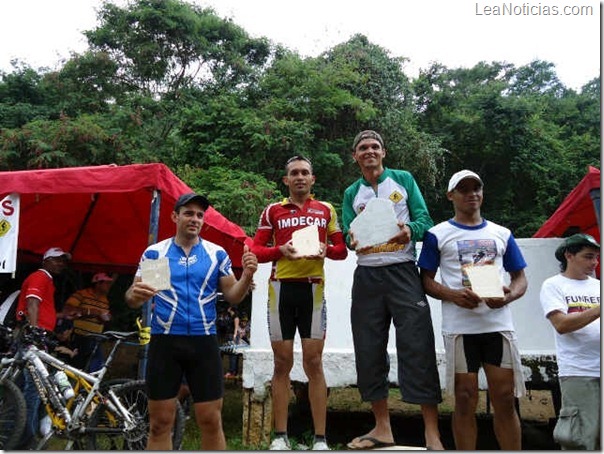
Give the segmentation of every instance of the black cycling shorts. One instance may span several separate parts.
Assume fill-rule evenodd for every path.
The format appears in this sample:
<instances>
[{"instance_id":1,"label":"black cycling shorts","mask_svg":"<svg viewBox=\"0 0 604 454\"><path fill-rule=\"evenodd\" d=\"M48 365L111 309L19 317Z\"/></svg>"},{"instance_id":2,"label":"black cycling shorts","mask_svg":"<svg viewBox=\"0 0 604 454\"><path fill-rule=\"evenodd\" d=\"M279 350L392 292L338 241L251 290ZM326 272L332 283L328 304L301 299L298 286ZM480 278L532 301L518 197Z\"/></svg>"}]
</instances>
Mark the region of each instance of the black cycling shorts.
<instances>
[{"instance_id":1,"label":"black cycling shorts","mask_svg":"<svg viewBox=\"0 0 604 454\"><path fill-rule=\"evenodd\" d=\"M194 402L204 402L216 400L222 398L224 390L223 375L223 367L216 335L193 336L179 335L152 335L149 345L146 378L148 396L150 400L164 400L176 397L184 376L189 387Z\"/></svg>"},{"instance_id":2,"label":"black cycling shorts","mask_svg":"<svg viewBox=\"0 0 604 454\"><path fill-rule=\"evenodd\" d=\"M499 332L490 332L492 333L469 334L464 334L457 337L455 347L455 373L477 373L482 364L488 364L503 368L509 369L513 368L511 357L510 345L506 338Z\"/></svg>"},{"instance_id":3,"label":"black cycling shorts","mask_svg":"<svg viewBox=\"0 0 604 454\"><path fill-rule=\"evenodd\" d=\"M268 323L269 333L271 341L293 340L297 329L301 339L315 339L324 340L326 329L326 304L324 298L324 285L322 281L316 282L293 282L272 280L269 282Z\"/></svg>"}]
</instances>

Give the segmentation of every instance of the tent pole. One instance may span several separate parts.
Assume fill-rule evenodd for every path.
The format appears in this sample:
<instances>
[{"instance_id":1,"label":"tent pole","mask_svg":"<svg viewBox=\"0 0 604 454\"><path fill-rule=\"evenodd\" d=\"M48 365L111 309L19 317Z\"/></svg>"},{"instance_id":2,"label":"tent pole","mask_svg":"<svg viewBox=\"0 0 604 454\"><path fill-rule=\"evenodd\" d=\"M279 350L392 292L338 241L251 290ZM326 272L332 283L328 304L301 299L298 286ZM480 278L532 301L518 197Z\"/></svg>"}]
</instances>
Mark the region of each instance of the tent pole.
<instances>
[{"instance_id":1,"label":"tent pole","mask_svg":"<svg viewBox=\"0 0 604 454\"><path fill-rule=\"evenodd\" d=\"M82 222L75 238L69 250L73 255L78 245L82 235L88 224L90 218L94 210L100 196L99 192L91 195L92 199L90 205L89 203L88 209Z\"/></svg>"},{"instance_id":2,"label":"tent pole","mask_svg":"<svg viewBox=\"0 0 604 454\"><path fill-rule=\"evenodd\" d=\"M158 240L159 220L159 216L161 201L161 192L154 188L151 204L150 223L148 241L148 245L156 244ZM145 344L140 351L140 357L138 369L138 375L139 379L145 379L148 354L148 344ZM147 300L142 306L143 326L149 326L151 319L151 300Z\"/></svg>"}]
</instances>

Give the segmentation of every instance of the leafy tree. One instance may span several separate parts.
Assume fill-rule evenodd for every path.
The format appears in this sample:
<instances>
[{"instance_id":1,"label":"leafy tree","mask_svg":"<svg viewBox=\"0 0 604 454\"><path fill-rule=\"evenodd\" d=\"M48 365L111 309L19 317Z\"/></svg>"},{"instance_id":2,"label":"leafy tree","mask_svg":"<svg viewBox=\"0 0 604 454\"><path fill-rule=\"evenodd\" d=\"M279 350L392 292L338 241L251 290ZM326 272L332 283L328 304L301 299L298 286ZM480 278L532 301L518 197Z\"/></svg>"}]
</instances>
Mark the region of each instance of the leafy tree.
<instances>
[{"instance_id":1,"label":"leafy tree","mask_svg":"<svg viewBox=\"0 0 604 454\"><path fill-rule=\"evenodd\" d=\"M262 65L268 57L270 48L265 39L251 39L243 29L230 21L219 18L212 9L204 9L195 5L176 0L138 0L123 8L111 3L103 3L98 15L101 26L85 33L93 50L105 52L118 68L115 81L127 91L137 91L157 96L168 93L175 94L181 89L213 78L223 80L240 81L253 71L254 66Z\"/></svg>"},{"instance_id":2,"label":"leafy tree","mask_svg":"<svg viewBox=\"0 0 604 454\"><path fill-rule=\"evenodd\" d=\"M559 79L555 72L554 64L549 62L538 60L534 60L528 64L517 69L513 73L510 82L509 93L517 95L545 95L558 97L563 95L566 89Z\"/></svg>"},{"instance_id":3,"label":"leafy tree","mask_svg":"<svg viewBox=\"0 0 604 454\"><path fill-rule=\"evenodd\" d=\"M219 18L212 10L175 0L141 0L129 4L123 8L110 3L104 3L98 14L100 24L96 29L86 32L91 48L89 55L72 68L72 72L79 80L92 74L103 74L102 81L95 85L96 90L81 98L94 100L97 93L105 100L108 95L120 108L120 124L126 127L133 145L133 159L137 161L159 161L178 164L178 156L192 157L180 151L181 139L182 112L195 110L199 103L197 97L205 99L204 90L215 92L217 85L225 92L240 84L250 83L271 53L268 40L250 38L244 30L229 20ZM88 72L97 65L99 71Z\"/></svg>"},{"instance_id":4,"label":"leafy tree","mask_svg":"<svg viewBox=\"0 0 604 454\"><path fill-rule=\"evenodd\" d=\"M401 68L402 60L390 58L385 50L369 43L365 37L359 35L318 58L301 59L296 53L277 50L274 60L257 83L239 90L215 93L205 91L202 99L185 110L181 127L186 153L181 159L209 164L214 159L244 157L242 164L247 170L261 174L271 182L280 179L285 161L294 154L302 154L312 159L317 177L315 188L317 196L339 205L344 187L359 175L350 155L350 142L360 128L369 127L384 131L392 137L390 148L392 165L402 164L431 181L435 180L442 150L434 138L417 130L415 123L410 85ZM389 97L384 100L383 93L388 93Z\"/></svg>"},{"instance_id":5,"label":"leafy tree","mask_svg":"<svg viewBox=\"0 0 604 454\"><path fill-rule=\"evenodd\" d=\"M15 63L14 70L11 74L0 72L0 128L18 128L33 120L44 119L57 114L58 110L54 103L50 102L42 84L43 75L27 65Z\"/></svg>"},{"instance_id":6,"label":"leafy tree","mask_svg":"<svg viewBox=\"0 0 604 454\"><path fill-rule=\"evenodd\" d=\"M568 192L567 188L578 181L575 176L583 175L587 165L596 158L595 146L578 152L571 145L578 137L572 130L576 127L583 129L589 124L578 118L576 104L581 98L560 84L550 63L536 61L519 69L509 64L494 62L490 64L482 62L472 68L449 69L437 63L421 74L415 84L421 125L428 132L440 138L444 147L448 150L445 166L447 176L462 168L469 168L480 173L485 181L485 216L495 221L511 227L517 236L531 236ZM444 202L435 204L436 219L444 219L450 215L450 207ZM599 137L591 124L587 137ZM585 101L599 105L595 100L586 95ZM447 178L443 178L440 185L444 193ZM569 119L578 120L576 126L569 126Z\"/></svg>"},{"instance_id":7,"label":"leafy tree","mask_svg":"<svg viewBox=\"0 0 604 454\"><path fill-rule=\"evenodd\" d=\"M442 170L442 156L444 152L437 138L420 130L415 113L413 87L403 70L406 59L390 56L387 50L369 42L365 35L354 35L349 41L336 46L318 58L323 70L339 75L335 82L340 89L344 89L356 98L357 102L338 112L338 116L322 124L323 131L338 144L338 153L342 162L343 177L337 180L340 192L359 175L357 165L352 161L350 147L354 136L362 129L373 129L379 131L384 138L388 152L386 165L411 171L424 190L433 187Z\"/></svg>"},{"instance_id":8,"label":"leafy tree","mask_svg":"<svg viewBox=\"0 0 604 454\"><path fill-rule=\"evenodd\" d=\"M55 106L64 115L74 117L83 114L109 113L116 102L122 103L119 91L112 82L117 70L117 63L111 60L106 53L88 51L80 55L75 54L63 66L59 71L49 73L44 75L44 84L48 91L49 103Z\"/></svg>"},{"instance_id":9,"label":"leafy tree","mask_svg":"<svg viewBox=\"0 0 604 454\"><path fill-rule=\"evenodd\" d=\"M180 177L193 189L197 192L206 194L213 207L228 218L242 227L248 235L253 236L256 230L260 214L268 201L278 200L279 192L274 182L268 181L256 174L223 166L214 166L207 169L193 168L189 166L184 166L177 171Z\"/></svg>"},{"instance_id":10,"label":"leafy tree","mask_svg":"<svg viewBox=\"0 0 604 454\"><path fill-rule=\"evenodd\" d=\"M58 120L39 120L31 122L19 129L6 130L2 132L2 148L0 152L0 167L8 170L65 167L114 163L121 164L125 163L125 156L120 153L120 140L110 135L98 124L99 118L91 116L81 116L75 119L64 117Z\"/></svg>"},{"instance_id":11,"label":"leafy tree","mask_svg":"<svg viewBox=\"0 0 604 454\"><path fill-rule=\"evenodd\" d=\"M329 168L330 178L339 174L338 169L343 165L336 154L328 157L329 146L317 133L316 118L338 112L347 101L358 103L353 97L329 83L328 75L317 71L312 60L303 60L293 53L284 53L277 58L256 85L237 90L221 91L207 90L197 96L197 103L191 102L183 112L180 129L184 145L178 158L179 162L196 162L204 166L227 160L237 160L248 171L261 174L269 181L278 181L282 175L285 161L294 154L302 154L314 160L318 159L322 161L321 165L315 165L315 169L324 168L322 164L331 159L334 165ZM319 182L317 189L322 189ZM337 199L342 196L338 192Z\"/></svg>"}]
</instances>

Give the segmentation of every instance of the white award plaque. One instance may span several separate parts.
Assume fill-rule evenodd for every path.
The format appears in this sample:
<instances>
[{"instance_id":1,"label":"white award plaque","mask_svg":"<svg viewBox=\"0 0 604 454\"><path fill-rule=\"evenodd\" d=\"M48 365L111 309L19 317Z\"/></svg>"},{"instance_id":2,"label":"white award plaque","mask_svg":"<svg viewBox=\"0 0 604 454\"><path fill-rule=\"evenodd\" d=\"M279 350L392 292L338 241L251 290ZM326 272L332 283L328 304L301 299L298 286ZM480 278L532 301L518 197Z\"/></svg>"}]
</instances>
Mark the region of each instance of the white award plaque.
<instances>
[{"instance_id":1,"label":"white award plaque","mask_svg":"<svg viewBox=\"0 0 604 454\"><path fill-rule=\"evenodd\" d=\"M168 258L164 257L154 260L148 259L141 262L141 274L142 282L158 290L167 290L171 288L169 263Z\"/></svg>"},{"instance_id":2,"label":"white award plaque","mask_svg":"<svg viewBox=\"0 0 604 454\"><path fill-rule=\"evenodd\" d=\"M292 245L296 250L296 257L316 256L320 254L320 247L318 227L314 224L298 230L297 230L292 233Z\"/></svg>"},{"instance_id":3,"label":"white award plaque","mask_svg":"<svg viewBox=\"0 0 604 454\"><path fill-rule=\"evenodd\" d=\"M489 264L490 265L474 266L469 266L465 268L467 274L472 288L472 291L482 298L504 298L503 286L499 271L495 265Z\"/></svg>"},{"instance_id":4,"label":"white award plaque","mask_svg":"<svg viewBox=\"0 0 604 454\"><path fill-rule=\"evenodd\" d=\"M396 216L393 203L389 199L374 198L367 203L364 209L350 224L350 230L353 234L355 239L358 243L355 249L360 249L385 243L400 232L400 228Z\"/></svg>"}]
</instances>

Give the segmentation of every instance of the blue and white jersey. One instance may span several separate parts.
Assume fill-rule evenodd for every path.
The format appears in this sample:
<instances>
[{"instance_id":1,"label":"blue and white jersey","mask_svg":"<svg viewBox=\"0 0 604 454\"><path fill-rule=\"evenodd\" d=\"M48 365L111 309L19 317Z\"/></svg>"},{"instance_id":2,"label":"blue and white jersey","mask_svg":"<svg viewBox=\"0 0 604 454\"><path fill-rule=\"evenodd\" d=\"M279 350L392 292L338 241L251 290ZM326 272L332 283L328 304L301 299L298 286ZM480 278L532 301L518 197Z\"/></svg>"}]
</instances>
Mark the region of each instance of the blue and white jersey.
<instances>
[{"instance_id":1,"label":"blue and white jersey","mask_svg":"<svg viewBox=\"0 0 604 454\"><path fill-rule=\"evenodd\" d=\"M200 242L192 248L188 257L181 247L174 243L174 238L170 238L148 247L144 252L141 258L141 263L146 260L156 260L164 257L168 258L169 263L171 287L169 290L162 290L152 298L153 308L151 322L151 334L192 335L211 335L216 333L216 303L219 286L219 281L221 277L232 275L231 261L225 250L216 244L204 240L200 238ZM141 276L140 263L136 275Z\"/></svg>"},{"instance_id":2,"label":"blue and white jersey","mask_svg":"<svg viewBox=\"0 0 604 454\"><path fill-rule=\"evenodd\" d=\"M526 267L526 263L513 235L509 229L484 219L480 225L470 226L459 224L452 220L448 220L431 228L425 235L418 263L420 268L435 272L440 268L441 282L446 287L457 290L471 286L465 268L469 266L494 265L498 268L503 284L507 279L507 273L521 270ZM515 330L509 305L492 310L484 302L480 302L477 308L471 309L463 308L450 301L442 301L442 333L459 334L472 334Z\"/></svg>"}]
</instances>

